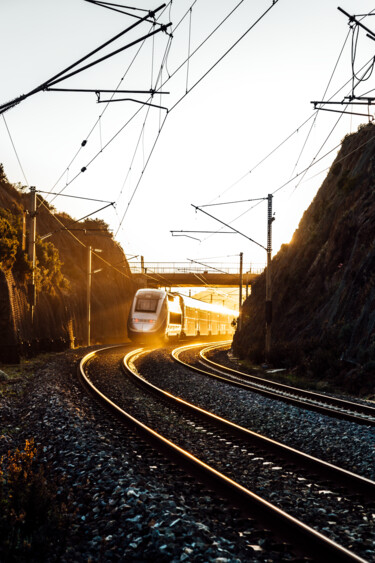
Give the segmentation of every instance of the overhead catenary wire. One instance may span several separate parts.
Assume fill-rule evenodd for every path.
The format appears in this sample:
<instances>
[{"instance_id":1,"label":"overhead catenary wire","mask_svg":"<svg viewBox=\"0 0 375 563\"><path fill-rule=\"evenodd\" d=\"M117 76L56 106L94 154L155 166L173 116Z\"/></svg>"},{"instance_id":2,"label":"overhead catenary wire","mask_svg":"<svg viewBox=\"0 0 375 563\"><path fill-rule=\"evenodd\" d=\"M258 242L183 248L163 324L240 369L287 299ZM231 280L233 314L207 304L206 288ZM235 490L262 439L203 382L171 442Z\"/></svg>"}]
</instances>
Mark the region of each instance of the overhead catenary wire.
<instances>
[{"instance_id":1,"label":"overhead catenary wire","mask_svg":"<svg viewBox=\"0 0 375 563\"><path fill-rule=\"evenodd\" d=\"M41 204L47 211L59 224L62 228L61 230L68 234L74 239L76 243L85 248L88 249L88 246L83 242L75 235L68 229L67 229L65 224L50 210L45 201L39 198ZM100 254L93 252L96 257L109 267L110 267L124 277L128 279L131 279L129 275L122 271L117 268L109 262L103 258Z\"/></svg>"},{"instance_id":2,"label":"overhead catenary wire","mask_svg":"<svg viewBox=\"0 0 375 563\"><path fill-rule=\"evenodd\" d=\"M100 115L84 140L79 148L68 165L62 173L51 189L51 191L55 188L62 178L66 172L71 166L84 146L86 145L91 135L97 126L99 125L100 129L100 147L101 145L100 153L103 152L103 148L101 131L101 127L102 119L104 114L108 108L116 93L114 92L109 100L106 101L106 105ZM141 43L129 64L124 74L120 80L115 90L115 91L119 90L121 84L129 72L146 41L147 36ZM75 175L73 179L64 186L60 191L60 193L66 189L82 172L81 168L81 172ZM139 113L140 109L136 111L136 115ZM152 22L153 26L156 22ZM129 120L125 125L129 124ZM52 202L56 196L50 201ZM87 169L87 166L83 168ZM121 131L124 129L122 127Z\"/></svg>"},{"instance_id":3,"label":"overhead catenary wire","mask_svg":"<svg viewBox=\"0 0 375 563\"><path fill-rule=\"evenodd\" d=\"M265 16L276 4L280 0L274 0L272 5L266 10L262 14L255 22L251 24L249 28L242 34L240 38L235 41L225 52L194 84L189 90L178 99L170 109L163 122L162 127L164 126L166 118L193 89L208 76L208 75L240 42ZM122 225L122 223L128 211L130 205L138 188L145 170L143 167L140 178L133 193L128 203L119 226L116 232L116 236ZM161 129L160 129L156 140L152 148L151 156L161 132ZM243 0L234 8L236 9L241 4ZM225 22L228 16L221 21ZM196 49L191 56L197 52ZM234 10L230 11L232 15ZM161 85L161 87L165 85L165 83ZM217 25L216 31L219 27ZM147 162L149 162L149 158Z\"/></svg>"},{"instance_id":4,"label":"overhead catenary wire","mask_svg":"<svg viewBox=\"0 0 375 563\"><path fill-rule=\"evenodd\" d=\"M130 6L123 6L119 4L116 4L102 1L98 0L83 0L85 1L92 4L115 11L134 18L140 19L140 16L128 12L123 12L124 9L137 11L144 12L150 12L149 10ZM116 8L124 8L121 10Z\"/></svg>"},{"instance_id":5,"label":"overhead catenary wire","mask_svg":"<svg viewBox=\"0 0 375 563\"><path fill-rule=\"evenodd\" d=\"M338 123L342 117L342 112L332 129L319 149L315 156L312 160L309 166L291 178L281 186L271 193L274 194L288 185L293 181L301 176L303 176L295 187L293 191L294 192L302 182L308 172L314 164L319 162L340 146L338 145L332 149L322 157L323 158L316 161L317 157L325 145L332 134ZM228 222L229 227L239 219L258 206L258 203L243 212ZM256 167L263 162L282 145L278 145L274 150L257 164ZM221 195L227 191L232 187L241 181L249 173L246 173L243 177L228 188ZM317 112L315 112L309 119L304 122L304 125L308 121L314 116L314 125L316 118ZM350 81L350 80L344 84L331 98L344 88ZM340 59L342 52L347 41L348 35L340 52L339 59ZM326 90L327 91L330 83L332 79L333 72ZM364 63L366 64L359 70L363 70L368 63ZM208 236L204 240L210 239L212 235ZM338 62L338 60L334 68L336 69ZM213 200L214 202L219 196ZM286 139L289 140L290 136ZM346 103L346 108L348 105ZM285 141L281 144L284 144ZM223 229L224 227L220 228Z\"/></svg>"},{"instance_id":6,"label":"overhead catenary wire","mask_svg":"<svg viewBox=\"0 0 375 563\"><path fill-rule=\"evenodd\" d=\"M343 53L350 34L350 28L347 33L342 46L336 62L333 69L327 85L324 92L322 99L324 99L327 94L329 88L340 61ZM293 174L297 167L301 158L314 127L315 126L318 115L319 112L316 112L308 133L297 160L292 173Z\"/></svg>"},{"instance_id":7,"label":"overhead catenary wire","mask_svg":"<svg viewBox=\"0 0 375 563\"><path fill-rule=\"evenodd\" d=\"M211 202L215 201L221 197L245 179L249 175L253 173L258 167L264 163L276 152L294 136L299 133L302 128L310 121L313 119L315 124L317 114L320 108L316 110L305 120L295 129L282 141L268 153L250 169L217 196L211 200ZM328 103L344 89L352 81L349 79L337 90L332 94L327 102L323 103ZM362 66L360 70L361 71L369 64L372 58ZM341 53L347 41L347 37L343 47L340 52L339 59L341 58ZM332 79L333 72L327 87L326 93ZM336 68L338 61L337 61L334 68ZM295 176L290 179L292 180L296 178Z\"/></svg>"},{"instance_id":8,"label":"overhead catenary wire","mask_svg":"<svg viewBox=\"0 0 375 563\"><path fill-rule=\"evenodd\" d=\"M120 133L132 120L138 112L135 113L111 138L91 160L67 183L64 189L73 183L82 173L86 171L88 167ZM199 80L190 90L196 86L204 78L247 34L264 16L273 6L279 0L276 0L273 4L231 47ZM199 49L212 35L244 1L245 0L241 0L207 38L195 50L191 55L192 57ZM143 168L140 178L128 204L123 217L124 218L141 180L145 170ZM161 130L165 122L165 118L159 130L156 141L159 138ZM185 93L173 107L176 107L177 105L187 94ZM184 63L173 73L175 74L183 65ZM159 88L159 91L165 83L164 82ZM122 221L117 231L121 228ZM155 143L151 151L153 152L155 145ZM168 81L172 75L166 80Z\"/></svg>"},{"instance_id":9,"label":"overhead catenary wire","mask_svg":"<svg viewBox=\"0 0 375 563\"><path fill-rule=\"evenodd\" d=\"M244 39L248 34L270 11L277 4L279 0L273 0L272 5L268 8L257 18L255 22L250 25L247 29L224 53L195 83L191 86L188 92L187 92L177 100L173 106L169 110L170 114L191 91L202 82L223 59Z\"/></svg>"},{"instance_id":10,"label":"overhead catenary wire","mask_svg":"<svg viewBox=\"0 0 375 563\"><path fill-rule=\"evenodd\" d=\"M51 192L57 185L61 179L76 159L82 148L86 145L88 140L99 123L101 128L101 121L105 112L108 108L112 99L113 99L115 94L113 93L111 97L107 102L102 112L89 132L85 137L85 141L83 141L80 147L73 157L69 164L62 173L51 189ZM145 43L146 39L140 44L138 49L134 55L124 74L117 85L116 90L118 90L121 84L126 77L133 65ZM60 193L66 189L82 172L79 172L74 178L61 189ZM103 146L102 142L101 133L100 134L100 142L101 148L100 153L103 152ZM167 51L169 51L171 43L171 37L169 37ZM172 2L171 0L167 5L171 8ZM166 8L165 8L158 17L162 16ZM125 126L129 124L131 120L126 122ZM136 112L137 115L139 113L140 109L139 108ZM140 9L142 11L149 11ZM198 1L196 0L193 5ZM120 132L125 128L123 127ZM50 201L52 202L55 197ZM166 61L167 56L165 56ZM114 135L113 139L116 137ZM106 147L108 146L108 142Z\"/></svg>"},{"instance_id":11,"label":"overhead catenary wire","mask_svg":"<svg viewBox=\"0 0 375 563\"><path fill-rule=\"evenodd\" d=\"M27 187L29 187L29 183L26 177L26 175L23 167L18 153L10 131L4 114L2 116L9 137L14 151L16 157L22 173Z\"/></svg>"},{"instance_id":12,"label":"overhead catenary wire","mask_svg":"<svg viewBox=\"0 0 375 563\"><path fill-rule=\"evenodd\" d=\"M86 55L53 76L26 94L23 94L10 101L0 105L0 113L7 111L19 103L53 85L58 83L100 63L142 41L145 37L138 38L138 39L80 68L73 71L74 68L81 64L118 39L147 19L145 16L139 20ZM172 24L160 24L160 28L149 34L149 37L161 31L165 31ZM160 11L160 7L153 11L155 12Z\"/></svg>"}]
</instances>

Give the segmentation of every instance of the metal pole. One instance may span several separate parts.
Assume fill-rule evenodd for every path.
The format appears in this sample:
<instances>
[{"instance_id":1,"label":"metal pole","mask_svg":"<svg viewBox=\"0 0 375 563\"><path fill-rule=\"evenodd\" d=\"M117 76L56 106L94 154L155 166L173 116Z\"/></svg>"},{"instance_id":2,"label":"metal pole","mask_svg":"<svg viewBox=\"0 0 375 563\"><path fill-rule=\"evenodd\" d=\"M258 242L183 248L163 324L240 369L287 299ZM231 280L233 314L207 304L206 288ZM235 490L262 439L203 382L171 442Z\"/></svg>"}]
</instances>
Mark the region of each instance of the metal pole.
<instances>
[{"instance_id":1,"label":"metal pole","mask_svg":"<svg viewBox=\"0 0 375 563\"><path fill-rule=\"evenodd\" d=\"M240 270L239 291L239 306L238 329L241 330L242 326L242 296L243 276L243 254L241 251L240 256Z\"/></svg>"},{"instance_id":2,"label":"metal pole","mask_svg":"<svg viewBox=\"0 0 375 563\"><path fill-rule=\"evenodd\" d=\"M35 276L36 260L36 190L35 186L30 186L30 209L29 214L30 218L29 227L29 232L28 255L29 259L32 264L31 282L29 285L29 301L31 308L31 322L33 325L34 315L34 309L36 302Z\"/></svg>"},{"instance_id":3,"label":"metal pole","mask_svg":"<svg viewBox=\"0 0 375 563\"><path fill-rule=\"evenodd\" d=\"M92 251L92 247L90 246L88 247L87 262L87 346L90 346L91 334L90 336L91 322L91 273Z\"/></svg>"},{"instance_id":4,"label":"metal pole","mask_svg":"<svg viewBox=\"0 0 375 563\"><path fill-rule=\"evenodd\" d=\"M272 288L271 265L272 243L272 223L274 219L272 216L272 194L268 194L268 203L267 226L267 257L266 280L266 304L265 302L266 310L266 330L265 353L265 359L267 363L269 361L271 346L271 334L272 312Z\"/></svg>"}]
</instances>

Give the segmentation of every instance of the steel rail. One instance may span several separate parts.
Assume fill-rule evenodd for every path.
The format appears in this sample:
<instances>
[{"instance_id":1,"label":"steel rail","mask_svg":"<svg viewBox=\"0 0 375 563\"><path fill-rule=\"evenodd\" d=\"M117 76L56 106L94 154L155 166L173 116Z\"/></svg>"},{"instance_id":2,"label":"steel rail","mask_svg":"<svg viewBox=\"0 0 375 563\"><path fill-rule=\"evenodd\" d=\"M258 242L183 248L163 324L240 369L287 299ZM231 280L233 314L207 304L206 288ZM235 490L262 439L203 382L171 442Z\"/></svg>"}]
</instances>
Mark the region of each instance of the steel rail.
<instances>
[{"instance_id":1,"label":"steel rail","mask_svg":"<svg viewBox=\"0 0 375 563\"><path fill-rule=\"evenodd\" d=\"M206 353L216 347L223 347L222 343L210 346L205 349L201 350L200 355L205 362L227 372L242 376L253 381L260 381L262 384L265 383L275 389L287 392L295 393L302 397L312 401L323 402L331 406L352 411L354 412L354 416L360 415L372 417L373 421L364 419L366 424L375 425L375 407L368 405L357 403L343 399L322 394L314 391L310 391L283 384L254 376L217 363L207 358Z\"/></svg>"},{"instance_id":2,"label":"steel rail","mask_svg":"<svg viewBox=\"0 0 375 563\"><path fill-rule=\"evenodd\" d=\"M231 385L246 389L276 400L280 400L301 408L315 411L325 415L346 420L360 424L375 426L375 408L357 403L355 403L286 385L263 378L241 372L232 368L227 367L202 357L202 360L218 373L212 373L185 362L178 357L179 354L188 349L188 347L180 347L174 357L177 361L188 368L197 372L217 379ZM233 379L229 379L225 376L230 374L233 377L242 378L246 378L247 382ZM206 350L214 348L216 346L209 346ZM357 413L363 413L363 416Z\"/></svg>"},{"instance_id":3,"label":"steel rail","mask_svg":"<svg viewBox=\"0 0 375 563\"><path fill-rule=\"evenodd\" d=\"M200 460L164 437L122 409L109 399L94 386L85 372L85 367L90 359L96 355L110 349L110 346L90 353L83 358L78 367L78 377L84 388L101 404L121 421L135 430L148 442L181 466L191 474L228 499L231 504L238 507L265 525L267 529L272 528L277 536L289 540L292 545L298 548L299 553L315 557L317 561L321 561L328 557L331 561L346 563L366 563L365 560L296 519Z\"/></svg>"},{"instance_id":4,"label":"steel rail","mask_svg":"<svg viewBox=\"0 0 375 563\"><path fill-rule=\"evenodd\" d=\"M155 395L183 409L189 414L197 415L202 420L214 425L217 429L224 431L241 439L288 462L292 462L310 473L317 473L321 478L332 480L335 484L339 483L352 491L366 496L366 498L375 500L375 481L366 478L293 448L250 430L222 417L195 405L160 388L150 382L139 373L134 363L144 350L127 353L124 359L123 364L125 371L135 378L139 385ZM196 344L190 346L196 348Z\"/></svg>"}]
</instances>

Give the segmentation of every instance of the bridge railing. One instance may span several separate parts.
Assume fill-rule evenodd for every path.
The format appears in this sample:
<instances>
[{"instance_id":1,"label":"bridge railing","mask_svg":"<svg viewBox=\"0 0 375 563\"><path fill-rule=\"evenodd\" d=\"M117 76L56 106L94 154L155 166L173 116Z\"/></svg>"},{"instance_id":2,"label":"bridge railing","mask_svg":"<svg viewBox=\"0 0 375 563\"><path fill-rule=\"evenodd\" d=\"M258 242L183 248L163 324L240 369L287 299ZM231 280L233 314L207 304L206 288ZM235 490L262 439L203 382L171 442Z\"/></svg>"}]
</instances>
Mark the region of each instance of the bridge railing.
<instances>
[{"instance_id":1,"label":"bridge railing","mask_svg":"<svg viewBox=\"0 0 375 563\"><path fill-rule=\"evenodd\" d=\"M130 271L134 274L148 273L163 274L197 273L201 274L208 273L218 273L239 275L239 264L221 263L212 263L205 265L200 265L195 263L181 262L129 262ZM243 273L258 274L262 273L266 265L257 263L258 264L244 264L243 269Z\"/></svg>"}]
</instances>

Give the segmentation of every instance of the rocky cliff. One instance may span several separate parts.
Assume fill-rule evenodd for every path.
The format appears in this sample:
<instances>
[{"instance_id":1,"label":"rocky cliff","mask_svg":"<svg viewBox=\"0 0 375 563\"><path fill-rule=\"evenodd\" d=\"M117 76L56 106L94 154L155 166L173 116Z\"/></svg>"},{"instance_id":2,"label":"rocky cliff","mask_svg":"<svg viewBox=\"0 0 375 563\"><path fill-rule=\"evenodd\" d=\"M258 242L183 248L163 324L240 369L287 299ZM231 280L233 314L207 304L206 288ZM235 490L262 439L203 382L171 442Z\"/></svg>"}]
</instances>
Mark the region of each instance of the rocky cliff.
<instances>
[{"instance_id":1,"label":"rocky cliff","mask_svg":"<svg viewBox=\"0 0 375 563\"><path fill-rule=\"evenodd\" d=\"M345 137L340 151L318 193L305 213L290 243L283 245L272 261L273 299L272 344L271 362L275 364L299 368L300 373L307 373L317 378L331 378L352 390L375 388L375 131L375 125L369 124L360 128L357 133ZM264 360L265 275L263 274L252 287L252 293L243 306L243 328L234 337L234 349L240 356L259 361Z\"/></svg>"}]
</instances>

